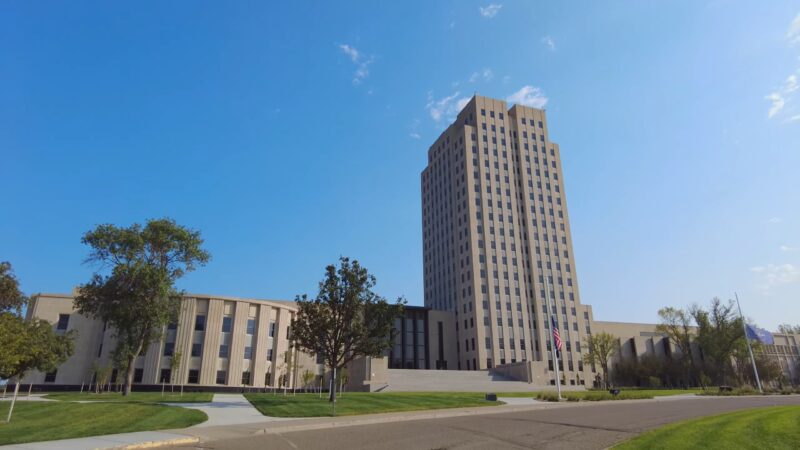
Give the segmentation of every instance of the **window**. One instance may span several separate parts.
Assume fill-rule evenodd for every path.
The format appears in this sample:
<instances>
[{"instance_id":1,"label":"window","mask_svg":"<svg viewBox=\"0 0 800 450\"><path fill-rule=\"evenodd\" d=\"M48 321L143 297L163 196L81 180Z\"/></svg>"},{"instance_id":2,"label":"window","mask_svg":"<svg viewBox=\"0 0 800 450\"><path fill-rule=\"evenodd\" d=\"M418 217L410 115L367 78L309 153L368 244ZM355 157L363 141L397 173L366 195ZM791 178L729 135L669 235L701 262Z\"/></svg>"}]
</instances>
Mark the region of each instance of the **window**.
<instances>
[{"instance_id":1,"label":"window","mask_svg":"<svg viewBox=\"0 0 800 450\"><path fill-rule=\"evenodd\" d=\"M167 329L170 330L176 330L178 325L177 322L172 322L168 324Z\"/></svg>"},{"instance_id":2,"label":"window","mask_svg":"<svg viewBox=\"0 0 800 450\"><path fill-rule=\"evenodd\" d=\"M228 316L224 317L223 316L222 328L222 332L225 333L231 332L232 326L232 317Z\"/></svg>"},{"instance_id":3,"label":"window","mask_svg":"<svg viewBox=\"0 0 800 450\"><path fill-rule=\"evenodd\" d=\"M206 320L206 316L204 315L198 315L196 316L195 327L195 331L205 331Z\"/></svg>"},{"instance_id":4,"label":"window","mask_svg":"<svg viewBox=\"0 0 800 450\"><path fill-rule=\"evenodd\" d=\"M160 373L159 383L160 382L165 383L169 383L171 379L171 370L169 369L162 369Z\"/></svg>"},{"instance_id":5,"label":"window","mask_svg":"<svg viewBox=\"0 0 800 450\"><path fill-rule=\"evenodd\" d=\"M69 322L69 314L59 314L59 316L56 329L59 330L67 330Z\"/></svg>"},{"instance_id":6,"label":"window","mask_svg":"<svg viewBox=\"0 0 800 450\"><path fill-rule=\"evenodd\" d=\"M193 343L192 345L191 356L194 357L201 357L202 355L202 343Z\"/></svg>"},{"instance_id":7,"label":"window","mask_svg":"<svg viewBox=\"0 0 800 450\"><path fill-rule=\"evenodd\" d=\"M253 335L255 332L255 325L256 323L255 319L248 319L247 324L246 333L249 335Z\"/></svg>"},{"instance_id":8,"label":"window","mask_svg":"<svg viewBox=\"0 0 800 450\"><path fill-rule=\"evenodd\" d=\"M242 385L250 385L251 383L251 373L248 371L246 371L242 373L242 376L241 381Z\"/></svg>"},{"instance_id":9,"label":"window","mask_svg":"<svg viewBox=\"0 0 800 450\"><path fill-rule=\"evenodd\" d=\"M222 358L227 358L229 353L229 349L228 345L224 344L221 344L219 348L219 357Z\"/></svg>"},{"instance_id":10,"label":"window","mask_svg":"<svg viewBox=\"0 0 800 450\"><path fill-rule=\"evenodd\" d=\"M174 342L169 342L165 343L164 351L163 355L166 356L172 356L174 353Z\"/></svg>"},{"instance_id":11,"label":"window","mask_svg":"<svg viewBox=\"0 0 800 450\"><path fill-rule=\"evenodd\" d=\"M269 337L274 337L275 333L275 321L270 321L269 328Z\"/></svg>"},{"instance_id":12,"label":"window","mask_svg":"<svg viewBox=\"0 0 800 450\"><path fill-rule=\"evenodd\" d=\"M222 370L218 370L216 374L216 384L220 384L223 385L227 383L227 371Z\"/></svg>"},{"instance_id":13,"label":"window","mask_svg":"<svg viewBox=\"0 0 800 450\"><path fill-rule=\"evenodd\" d=\"M199 384L199 370L194 369L190 369L192 370L189 370L187 383L190 384Z\"/></svg>"},{"instance_id":14,"label":"window","mask_svg":"<svg viewBox=\"0 0 800 450\"><path fill-rule=\"evenodd\" d=\"M249 346L244 348L244 359L251 359L252 357L252 347Z\"/></svg>"},{"instance_id":15,"label":"window","mask_svg":"<svg viewBox=\"0 0 800 450\"><path fill-rule=\"evenodd\" d=\"M56 379L57 371L58 370L54 370L54 371L46 373L44 381L46 383L54 383Z\"/></svg>"},{"instance_id":16,"label":"window","mask_svg":"<svg viewBox=\"0 0 800 450\"><path fill-rule=\"evenodd\" d=\"M133 382L136 383L141 383L143 379L143 368L136 368L134 371L134 375Z\"/></svg>"},{"instance_id":17,"label":"window","mask_svg":"<svg viewBox=\"0 0 800 450\"><path fill-rule=\"evenodd\" d=\"M273 359L273 348L272 350L271 348L267 350L267 359L268 361L272 361Z\"/></svg>"}]
</instances>

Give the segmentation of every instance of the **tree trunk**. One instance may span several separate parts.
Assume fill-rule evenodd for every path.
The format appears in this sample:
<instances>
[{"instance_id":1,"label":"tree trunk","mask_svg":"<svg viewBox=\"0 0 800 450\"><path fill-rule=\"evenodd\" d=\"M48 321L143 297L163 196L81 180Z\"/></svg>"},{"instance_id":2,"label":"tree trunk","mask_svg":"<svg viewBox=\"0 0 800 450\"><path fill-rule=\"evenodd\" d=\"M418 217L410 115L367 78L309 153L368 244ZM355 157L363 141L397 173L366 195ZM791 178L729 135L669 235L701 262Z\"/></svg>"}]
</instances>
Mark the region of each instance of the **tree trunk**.
<instances>
[{"instance_id":1,"label":"tree trunk","mask_svg":"<svg viewBox=\"0 0 800 450\"><path fill-rule=\"evenodd\" d=\"M135 372L134 363L137 355L136 355L128 359L127 369L126 370L125 381L123 391L123 396L127 396L131 393L134 373Z\"/></svg>"},{"instance_id":2,"label":"tree trunk","mask_svg":"<svg viewBox=\"0 0 800 450\"><path fill-rule=\"evenodd\" d=\"M336 369L335 365L332 369L332 375L330 383L329 402L335 402L336 380L335 381L336 375Z\"/></svg>"},{"instance_id":3,"label":"tree trunk","mask_svg":"<svg viewBox=\"0 0 800 450\"><path fill-rule=\"evenodd\" d=\"M21 380L21 376L18 376L16 382L14 392L12 399L10 403L9 411L7 417L6 423L10 422L13 410L17 397L19 389L20 382Z\"/></svg>"}]
</instances>

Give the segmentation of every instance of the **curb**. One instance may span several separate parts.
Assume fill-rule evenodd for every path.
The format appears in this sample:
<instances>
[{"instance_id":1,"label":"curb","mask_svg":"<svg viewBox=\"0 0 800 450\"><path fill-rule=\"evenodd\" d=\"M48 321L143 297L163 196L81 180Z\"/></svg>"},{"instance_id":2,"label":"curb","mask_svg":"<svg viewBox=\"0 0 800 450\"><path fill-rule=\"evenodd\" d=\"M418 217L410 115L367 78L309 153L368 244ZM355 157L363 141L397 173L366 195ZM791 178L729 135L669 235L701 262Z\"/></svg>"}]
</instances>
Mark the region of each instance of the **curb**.
<instances>
[{"instance_id":1,"label":"curb","mask_svg":"<svg viewBox=\"0 0 800 450\"><path fill-rule=\"evenodd\" d=\"M197 437L186 437L184 438L179 438L156 441L151 441L139 443L120 446L110 447L107 449L120 450L126 450L143 449L156 448L166 446L190 444L198 443L201 440Z\"/></svg>"}]
</instances>

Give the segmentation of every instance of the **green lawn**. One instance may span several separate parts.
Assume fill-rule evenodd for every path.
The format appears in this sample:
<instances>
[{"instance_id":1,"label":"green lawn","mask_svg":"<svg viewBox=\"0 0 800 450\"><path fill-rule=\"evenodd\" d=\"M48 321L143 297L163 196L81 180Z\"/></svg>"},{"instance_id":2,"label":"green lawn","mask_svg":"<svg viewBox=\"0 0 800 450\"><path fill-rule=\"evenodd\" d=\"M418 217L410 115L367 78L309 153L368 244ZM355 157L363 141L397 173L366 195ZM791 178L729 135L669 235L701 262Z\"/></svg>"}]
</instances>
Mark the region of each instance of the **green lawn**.
<instances>
[{"instance_id":1,"label":"green lawn","mask_svg":"<svg viewBox=\"0 0 800 450\"><path fill-rule=\"evenodd\" d=\"M128 402L151 403L171 402L180 403L208 402L212 401L213 393L201 392L185 393L181 396L177 393L174 394L166 393L162 396L161 392L133 392L127 397L115 392L110 392L98 394L91 393L67 392L46 394L45 398L66 401L95 401L118 402Z\"/></svg>"},{"instance_id":2,"label":"green lawn","mask_svg":"<svg viewBox=\"0 0 800 450\"><path fill-rule=\"evenodd\" d=\"M11 423L0 422L0 445L73 438L118 433L187 427L207 420L206 414L200 411L171 406L137 403L86 403L21 401L16 403ZM3 401L0 405L0 412L4 420L11 402Z\"/></svg>"},{"instance_id":3,"label":"green lawn","mask_svg":"<svg viewBox=\"0 0 800 450\"><path fill-rule=\"evenodd\" d=\"M698 394L702 392L701 388L691 389L630 389L620 388L620 395L621 399L638 398L650 398L658 396L665 396L689 394ZM607 390L569 391L564 390L561 396L565 398L569 397L581 399L588 397L605 397ZM507 392L505 393L497 393L498 397L537 397L541 392ZM556 390L544 392L547 395L551 394L556 395Z\"/></svg>"},{"instance_id":4,"label":"green lawn","mask_svg":"<svg viewBox=\"0 0 800 450\"><path fill-rule=\"evenodd\" d=\"M637 449L797 449L800 445L800 406L781 406L746 410L671 424L643 434L616 447L623 450Z\"/></svg>"},{"instance_id":5,"label":"green lawn","mask_svg":"<svg viewBox=\"0 0 800 450\"><path fill-rule=\"evenodd\" d=\"M362 393L346 393L336 400L336 415L354 415L419 410L498 405L503 403L486 401L483 393L435 393L431 392L417 393L395 392L381 393ZM317 394L278 395L268 394L245 394L246 398L264 415L276 417L315 417L332 415L331 404L324 395L321 400Z\"/></svg>"}]
</instances>

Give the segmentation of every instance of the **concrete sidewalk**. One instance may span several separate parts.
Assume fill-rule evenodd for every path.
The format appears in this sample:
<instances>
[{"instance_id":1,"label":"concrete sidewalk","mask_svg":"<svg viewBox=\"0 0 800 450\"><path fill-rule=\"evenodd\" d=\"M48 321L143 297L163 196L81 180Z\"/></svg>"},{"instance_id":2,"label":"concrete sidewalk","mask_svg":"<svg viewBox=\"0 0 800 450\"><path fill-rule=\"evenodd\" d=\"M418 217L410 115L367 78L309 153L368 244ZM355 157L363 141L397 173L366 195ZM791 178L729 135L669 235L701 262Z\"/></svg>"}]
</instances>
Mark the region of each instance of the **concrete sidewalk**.
<instances>
[{"instance_id":1,"label":"concrete sidewalk","mask_svg":"<svg viewBox=\"0 0 800 450\"><path fill-rule=\"evenodd\" d=\"M195 425L190 428L221 426L235 425L240 424L258 423L288 420L284 418L275 418L262 415L257 409L250 404L242 394L214 394L211 403L164 403L168 405L200 410L207 414L208 420L200 424Z\"/></svg>"},{"instance_id":2,"label":"concrete sidewalk","mask_svg":"<svg viewBox=\"0 0 800 450\"><path fill-rule=\"evenodd\" d=\"M0 446L3 449L50 450L73 450L119 448L145 448L169 445L188 444L199 442L199 438L188 432L196 427L224 427L234 424L246 424L256 422L263 423L282 419L265 417L257 410L240 394L215 394L210 403L166 403L164 404L200 410L207 414L208 420L202 423L186 429L177 431L150 431L114 434L72 439L39 442L6 446ZM28 401L50 400L32 396Z\"/></svg>"}]
</instances>

